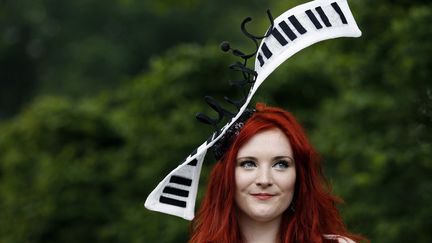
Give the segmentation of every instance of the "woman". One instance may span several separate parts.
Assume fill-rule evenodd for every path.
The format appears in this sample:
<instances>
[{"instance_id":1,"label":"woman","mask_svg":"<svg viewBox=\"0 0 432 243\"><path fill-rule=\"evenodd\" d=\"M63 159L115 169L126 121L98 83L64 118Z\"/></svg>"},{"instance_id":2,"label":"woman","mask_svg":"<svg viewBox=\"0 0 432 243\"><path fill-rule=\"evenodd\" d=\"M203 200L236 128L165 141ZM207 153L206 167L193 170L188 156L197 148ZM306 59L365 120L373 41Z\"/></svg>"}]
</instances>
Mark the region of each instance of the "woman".
<instances>
[{"instance_id":1,"label":"woman","mask_svg":"<svg viewBox=\"0 0 432 243\"><path fill-rule=\"evenodd\" d=\"M322 172L318 155L308 141L302 128L291 114L279 108L268 107L262 104L257 104L256 110L240 130L230 146L211 173L207 192L191 228L192 234L190 243L215 242L233 243L244 242L351 242L365 239L359 236L349 233L345 227L335 205L341 200L330 194Z\"/></svg>"}]
</instances>

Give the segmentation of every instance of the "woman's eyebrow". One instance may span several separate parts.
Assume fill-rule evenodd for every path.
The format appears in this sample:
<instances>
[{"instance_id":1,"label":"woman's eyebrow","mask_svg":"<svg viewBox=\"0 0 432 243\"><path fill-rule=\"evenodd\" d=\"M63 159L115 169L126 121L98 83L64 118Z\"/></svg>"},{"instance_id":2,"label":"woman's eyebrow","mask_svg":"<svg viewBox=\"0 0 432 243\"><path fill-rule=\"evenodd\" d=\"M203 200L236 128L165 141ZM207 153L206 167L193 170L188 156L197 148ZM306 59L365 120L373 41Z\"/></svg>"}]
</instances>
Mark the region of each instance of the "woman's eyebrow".
<instances>
[{"instance_id":1,"label":"woman's eyebrow","mask_svg":"<svg viewBox=\"0 0 432 243\"><path fill-rule=\"evenodd\" d=\"M277 156L273 157L273 160L286 159L290 159L288 160L294 161L294 160L291 156L285 155L281 155L283 156Z\"/></svg>"},{"instance_id":2,"label":"woman's eyebrow","mask_svg":"<svg viewBox=\"0 0 432 243\"><path fill-rule=\"evenodd\" d=\"M255 160L258 158L251 156L245 156L236 158L238 160L246 160L244 159L251 160Z\"/></svg>"},{"instance_id":3,"label":"woman's eyebrow","mask_svg":"<svg viewBox=\"0 0 432 243\"><path fill-rule=\"evenodd\" d=\"M275 160L284 159L288 159L292 161L294 161L292 157L288 155L278 155L280 156L276 156L271 159ZM236 158L238 160L257 160L257 158L252 156L244 156Z\"/></svg>"}]
</instances>

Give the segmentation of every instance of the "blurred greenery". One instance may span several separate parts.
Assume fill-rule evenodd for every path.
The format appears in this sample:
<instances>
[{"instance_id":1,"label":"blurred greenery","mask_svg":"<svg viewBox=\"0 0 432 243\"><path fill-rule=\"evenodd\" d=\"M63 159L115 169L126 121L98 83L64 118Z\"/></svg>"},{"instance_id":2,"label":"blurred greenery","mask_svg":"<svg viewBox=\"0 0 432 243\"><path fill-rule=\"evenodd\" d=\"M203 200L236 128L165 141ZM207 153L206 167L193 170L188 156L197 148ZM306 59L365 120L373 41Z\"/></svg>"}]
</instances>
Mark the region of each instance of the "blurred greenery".
<instances>
[{"instance_id":1,"label":"blurred greenery","mask_svg":"<svg viewBox=\"0 0 432 243\"><path fill-rule=\"evenodd\" d=\"M218 50L218 43L226 38L241 49L252 47L240 37L238 26L244 16L251 15L257 32L263 32L268 24L263 11L270 6L274 16L303 1L280 2L272 1L230 1L207 2L190 0L174 1L72 1L1 1L0 14L0 60L2 88L0 94L0 169L0 242L186 242L188 238L188 222L178 218L148 211L142 206L146 197L159 181L211 133L211 128L198 124L192 116L199 111L211 112L202 98L209 93L220 100L225 94L234 97L238 94L227 83L233 74L226 68L234 59ZM316 44L293 57L268 78L254 99L291 110L306 128L313 143L323 157L326 172L336 193L346 200L341 209L348 229L365 235L373 242L432 242L432 179L432 41L432 5L427 1L365 1L350 1L351 8L364 35L358 39L339 39ZM204 192L207 176L213 162L209 155L203 170L199 199Z\"/></svg>"}]
</instances>

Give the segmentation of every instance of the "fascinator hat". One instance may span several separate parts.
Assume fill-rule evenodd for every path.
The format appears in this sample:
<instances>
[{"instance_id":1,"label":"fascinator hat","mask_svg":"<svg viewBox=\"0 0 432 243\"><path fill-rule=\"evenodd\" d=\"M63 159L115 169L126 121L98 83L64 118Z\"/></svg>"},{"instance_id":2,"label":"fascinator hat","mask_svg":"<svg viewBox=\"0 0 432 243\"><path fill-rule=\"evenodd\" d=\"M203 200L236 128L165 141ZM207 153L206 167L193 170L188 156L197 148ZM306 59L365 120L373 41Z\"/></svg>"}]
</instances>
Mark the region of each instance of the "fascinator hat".
<instances>
[{"instance_id":1,"label":"fascinator hat","mask_svg":"<svg viewBox=\"0 0 432 243\"><path fill-rule=\"evenodd\" d=\"M266 11L271 24L264 36L256 36L247 31L246 25L252 18L246 18L241 25L241 29L245 36L255 43L256 47L254 53L246 54L236 49L232 49L227 41L221 44L221 49L226 52L230 52L242 61L234 63L229 68L240 73L243 79L230 82L244 92L244 97L239 100L232 100L225 97L225 101L236 108L236 113L222 107L216 100L209 96L205 96L206 103L217 112L218 118L213 118L201 113L197 113L197 119L202 122L213 126L215 131L182 162L164 178L150 194L144 203L147 209L177 216L191 221L194 217L195 204L201 168L207 151L212 147L217 160L222 157L230 142L245 122L255 111L247 107L259 87L272 72L281 64L297 52L313 44L324 40L342 37L360 37L361 33L349 8L347 0L315 0L297 6L288 10L273 20L270 11ZM247 61L255 56L254 69L247 67ZM224 120L228 121L224 126L218 125Z\"/></svg>"}]
</instances>

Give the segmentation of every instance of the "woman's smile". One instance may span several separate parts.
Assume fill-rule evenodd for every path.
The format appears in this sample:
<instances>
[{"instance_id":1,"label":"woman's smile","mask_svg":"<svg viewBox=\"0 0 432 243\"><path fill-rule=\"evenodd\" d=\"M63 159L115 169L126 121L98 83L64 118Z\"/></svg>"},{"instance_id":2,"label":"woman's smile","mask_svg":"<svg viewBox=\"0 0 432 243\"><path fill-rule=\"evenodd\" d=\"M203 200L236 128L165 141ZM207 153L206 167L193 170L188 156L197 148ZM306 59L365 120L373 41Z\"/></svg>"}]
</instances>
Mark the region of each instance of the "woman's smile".
<instances>
[{"instance_id":1,"label":"woman's smile","mask_svg":"<svg viewBox=\"0 0 432 243\"><path fill-rule=\"evenodd\" d=\"M277 195L274 194L264 193L252 193L254 194L250 194L254 197L258 199L264 201L272 198Z\"/></svg>"}]
</instances>

